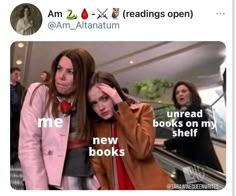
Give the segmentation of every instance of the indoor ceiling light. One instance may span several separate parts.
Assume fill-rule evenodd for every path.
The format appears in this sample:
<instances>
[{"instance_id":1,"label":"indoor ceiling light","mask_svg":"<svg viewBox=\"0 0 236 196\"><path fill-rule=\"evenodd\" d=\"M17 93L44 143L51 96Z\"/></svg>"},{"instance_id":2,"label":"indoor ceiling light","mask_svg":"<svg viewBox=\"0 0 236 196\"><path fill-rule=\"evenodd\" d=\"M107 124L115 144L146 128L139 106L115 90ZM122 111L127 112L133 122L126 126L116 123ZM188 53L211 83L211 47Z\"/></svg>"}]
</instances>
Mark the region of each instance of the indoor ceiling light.
<instances>
[{"instance_id":1,"label":"indoor ceiling light","mask_svg":"<svg viewBox=\"0 0 236 196\"><path fill-rule=\"evenodd\" d=\"M23 48L24 47L24 43L20 42L19 41L18 46L19 48Z\"/></svg>"},{"instance_id":2,"label":"indoor ceiling light","mask_svg":"<svg viewBox=\"0 0 236 196\"><path fill-rule=\"evenodd\" d=\"M19 65L21 65L23 63L22 60L16 60L16 64Z\"/></svg>"},{"instance_id":3,"label":"indoor ceiling light","mask_svg":"<svg viewBox=\"0 0 236 196\"><path fill-rule=\"evenodd\" d=\"M131 60L130 59L129 63L132 64L135 62Z\"/></svg>"}]
</instances>

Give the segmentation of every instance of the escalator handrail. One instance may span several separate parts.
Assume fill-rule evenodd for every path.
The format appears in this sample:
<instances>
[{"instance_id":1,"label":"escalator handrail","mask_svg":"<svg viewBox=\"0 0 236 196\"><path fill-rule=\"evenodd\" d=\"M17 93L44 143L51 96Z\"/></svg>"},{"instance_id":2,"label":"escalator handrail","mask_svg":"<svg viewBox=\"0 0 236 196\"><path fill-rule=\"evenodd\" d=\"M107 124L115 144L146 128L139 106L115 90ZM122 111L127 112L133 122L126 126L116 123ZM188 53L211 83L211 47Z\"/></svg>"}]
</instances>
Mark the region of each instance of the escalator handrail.
<instances>
[{"instance_id":1,"label":"escalator handrail","mask_svg":"<svg viewBox=\"0 0 236 196\"><path fill-rule=\"evenodd\" d=\"M211 135L211 139L215 142L225 145L226 145L226 140L224 139L219 138L212 136Z\"/></svg>"},{"instance_id":2,"label":"escalator handrail","mask_svg":"<svg viewBox=\"0 0 236 196\"><path fill-rule=\"evenodd\" d=\"M196 164L188 160L184 159L180 157L174 153L164 149L165 148L155 146L154 148L154 152L157 152L165 155L166 156L176 160L180 162L189 166L191 166L195 167L196 165L201 168L205 170L203 171L211 177L215 179L220 180L224 185L226 182L226 175L223 173L215 170L206 166L200 165L201 164Z\"/></svg>"}]
</instances>

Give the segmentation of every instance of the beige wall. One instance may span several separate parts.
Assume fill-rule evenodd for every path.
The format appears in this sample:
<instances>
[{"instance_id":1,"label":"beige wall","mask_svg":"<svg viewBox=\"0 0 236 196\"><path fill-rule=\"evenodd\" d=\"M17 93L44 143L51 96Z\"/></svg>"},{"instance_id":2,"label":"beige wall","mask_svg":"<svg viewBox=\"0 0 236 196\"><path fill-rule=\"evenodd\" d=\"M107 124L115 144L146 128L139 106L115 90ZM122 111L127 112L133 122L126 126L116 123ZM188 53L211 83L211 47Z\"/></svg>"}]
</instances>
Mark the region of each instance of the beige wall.
<instances>
[{"instance_id":1,"label":"beige wall","mask_svg":"<svg viewBox=\"0 0 236 196\"><path fill-rule=\"evenodd\" d=\"M217 154L219 160L223 169L224 173L226 172L226 147L221 145L214 144L214 147Z\"/></svg>"}]
</instances>

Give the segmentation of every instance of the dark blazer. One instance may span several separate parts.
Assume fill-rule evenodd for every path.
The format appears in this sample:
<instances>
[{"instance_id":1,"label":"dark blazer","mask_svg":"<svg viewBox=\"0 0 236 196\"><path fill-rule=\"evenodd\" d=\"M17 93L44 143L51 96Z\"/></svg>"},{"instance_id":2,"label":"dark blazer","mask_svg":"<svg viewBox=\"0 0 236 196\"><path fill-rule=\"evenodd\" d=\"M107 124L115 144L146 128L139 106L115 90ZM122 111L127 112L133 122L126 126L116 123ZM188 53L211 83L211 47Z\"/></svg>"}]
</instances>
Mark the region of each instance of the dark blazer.
<instances>
[{"instance_id":1,"label":"dark blazer","mask_svg":"<svg viewBox=\"0 0 236 196\"><path fill-rule=\"evenodd\" d=\"M178 121L182 121L184 126L179 128L184 131L184 132L190 130L191 128L196 129L197 129L197 132L196 137L175 137L164 142L165 147L169 150L173 150L175 149L177 154L183 157L200 164L205 165L216 170L223 172L222 168L218 159L215 151L213 145L210 135L208 127L204 127L200 125L204 121L208 121L208 118L206 113L201 106L195 105L196 104L192 104L188 106L186 111L193 112L199 112L201 109L203 115L200 117L186 117L184 116L179 118ZM198 127L187 127L186 124L187 121L197 121L198 123ZM178 129L177 127L176 130Z\"/></svg>"},{"instance_id":2,"label":"dark blazer","mask_svg":"<svg viewBox=\"0 0 236 196\"><path fill-rule=\"evenodd\" d=\"M10 97L11 101L10 99L11 105L11 118L12 116L12 115L17 113L17 117L20 113L21 107L22 107L23 99L25 91L26 90L24 86L22 86L20 82L16 82L15 86L14 87L11 83L10 88L11 92L9 93L11 93ZM16 96L15 98L12 91L15 91L16 95ZM17 105L15 104L16 102L17 104ZM18 99L16 100L13 99ZM16 108L13 107L18 107ZM12 90L13 89L15 90Z\"/></svg>"}]
</instances>

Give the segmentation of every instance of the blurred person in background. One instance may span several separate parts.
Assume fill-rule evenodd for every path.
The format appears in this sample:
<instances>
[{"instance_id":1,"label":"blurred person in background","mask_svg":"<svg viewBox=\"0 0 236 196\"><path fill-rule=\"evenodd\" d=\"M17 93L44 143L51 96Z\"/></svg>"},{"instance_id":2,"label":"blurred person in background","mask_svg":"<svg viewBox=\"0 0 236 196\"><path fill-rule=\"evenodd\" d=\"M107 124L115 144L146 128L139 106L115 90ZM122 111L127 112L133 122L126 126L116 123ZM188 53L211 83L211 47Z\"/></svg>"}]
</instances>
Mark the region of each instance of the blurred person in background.
<instances>
[{"instance_id":1,"label":"blurred person in background","mask_svg":"<svg viewBox=\"0 0 236 196\"><path fill-rule=\"evenodd\" d=\"M19 82L20 78L21 70L17 67L12 67L10 70L10 154L11 164L13 164L18 161L18 149L19 131L20 113L22 105L23 98L25 90L25 87Z\"/></svg>"},{"instance_id":2,"label":"blurred person in background","mask_svg":"<svg viewBox=\"0 0 236 196\"><path fill-rule=\"evenodd\" d=\"M45 83L49 82L51 77L49 72L45 70L44 69L41 73L40 77L40 81L43 83Z\"/></svg>"}]
</instances>

